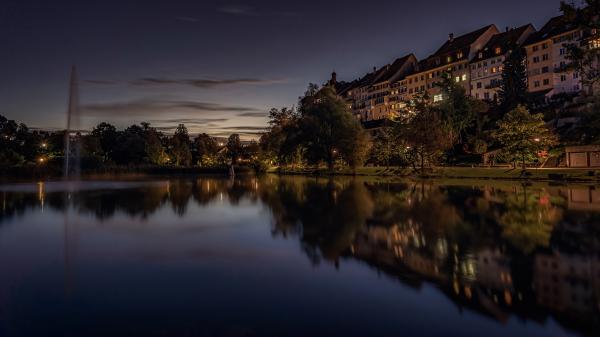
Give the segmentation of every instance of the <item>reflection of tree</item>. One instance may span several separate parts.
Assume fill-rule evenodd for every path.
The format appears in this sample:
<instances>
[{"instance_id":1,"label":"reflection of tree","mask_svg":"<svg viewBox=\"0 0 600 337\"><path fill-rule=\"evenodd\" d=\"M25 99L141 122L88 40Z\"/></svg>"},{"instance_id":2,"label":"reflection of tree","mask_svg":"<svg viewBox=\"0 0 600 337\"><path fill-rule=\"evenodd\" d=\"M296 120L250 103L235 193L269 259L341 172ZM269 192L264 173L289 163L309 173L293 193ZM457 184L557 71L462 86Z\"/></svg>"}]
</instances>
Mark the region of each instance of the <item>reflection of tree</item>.
<instances>
[{"instance_id":1,"label":"reflection of tree","mask_svg":"<svg viewBox=\"0 0 600 337\"><path fill-rule=\"evenodd\" d=\"M186 212L189 200L192 195L193 185L191 181L179 179L169 181L169 200L173 209L179 216L183 216Z\"/></svg>"},{"instance_id":2,"label":"reflection of tree","mask_svg":"<svg viewBox=\"0 0 600 337\"><path fill-rule=\"evenodd\" d=\"M550 238L553 229L560 219L561 213L558 209L551 204L549 195L543 192L533 193L527 190L526 186L521 190L506 196L504 203L505 212L500 216L499 221L502 228L502 236L513 246L525 254L529 254L537 247L548 247Z\"/></svg>"}]
</instances>

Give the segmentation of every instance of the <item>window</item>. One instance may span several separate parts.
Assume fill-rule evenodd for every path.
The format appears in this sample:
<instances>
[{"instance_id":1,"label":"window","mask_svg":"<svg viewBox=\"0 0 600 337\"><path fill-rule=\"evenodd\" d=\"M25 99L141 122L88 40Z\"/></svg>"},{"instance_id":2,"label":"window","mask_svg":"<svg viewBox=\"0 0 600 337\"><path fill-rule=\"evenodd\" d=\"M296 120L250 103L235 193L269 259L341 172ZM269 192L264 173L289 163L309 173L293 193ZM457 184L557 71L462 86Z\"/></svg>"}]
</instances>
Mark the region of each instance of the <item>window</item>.
<instances>
[{"instance_id":1,"label":"window","mask_svg":"<svg viewBox=\"0 0 600 337\"><path fill-rule=\"evenodd\" d=\"M462 81L467 81L467 76L468 75L464 74L462 76Z\"/></svg>"},{"instance_id":2,"label":"window","mask_svg":"<svg viewBox=\"0 0 600 337\"><path fill-rule=\"evenodd\" d=\"M561 75L560 79L561 77L561 82L565 82L567 79L566 75Z\"/></svg>"},{"instance_id":3,"label":"window","mask_svg":"<svg viewBox=\"0 0 600 337\"><path fill-rule=\"evenodd\" d=\"M479 82L477 84L477 89L481 89L482 88L482 84L483 83Z\"/></svg>"},{"instance_id":4,"label":"window","mask_svg":"<svg viewBox=\"0 0 600 337\"><path fill-rule=\"evenodd\" d=\"M540 62L540 58L537 56L533 58L533 63L539 63Z\"/></svg>"},{"instance_id":5,"label":"window","mask_svg":"<svg viewBox=\"0 0 600 337\"><path fill-rule=\"evenodd\" d=\"M535 81L534 83L534 87L536 87L536 88L540 87L540 82L539 81Z\"/></svg>"},{"instance_id":6,"label":"window","mask_svg":"<svg viewBox=\"0 0 600 337\"><path fill-rule=\"evenodd\" d=\"M498 46L495 50L496 55L500 55L502 51L503 50L499 47Z\"/></svg>"},{"instance_id":7,"label":"window","mask_svg":"<svg viewBox=\"0 0 600 337\"><path fill-rule=\"evenodd\" d=\"M490 96L488 92L485 92L484 95L484 99L489 100L490 98Z\"/></svg>"},{"instance_id":8,"label":"window","mask_svg":"<svg viewBox=\"0 0 600 337\"><path fill-rule=\"evenodd\" d=\"M496 67L492 67L491 71L492 73L496 73L497 72L497 68Z\"/></svg>"},{"instance_id":9,"label":"window","mask_svg":"<svg viewBox=\"0 0 600 337\"><path fill-rule=\"evenodd\" d=\"M550 80L548 79L544 79L543 81L543 85L547 86L548 85L550 84Z\"/></svg>"},{"instance_id":10,"label":"window","mask_svg":"<svg viewBox=\"0 0 600 337\"><path fill-rule=\"evenodd\" d=\"M549 54L545 54L542 56L542 60L544 61L548 61L549 59Z\"/></svg>"},{"instance_id":11,"label":"window","mask_svg":"<svg viewBox=\"0 0 600 337\"><path fill-rule=\"evenodd\" d=\"M433 100L434 102L438 102L443 101L443 95L441 94L436 94L435 96L434 94Z\"/></svg>"},{"instance_id":12,"label":"window","mask_svg":"<svg viewBox=\"0 0 600 337\"><path fill-rule=\"evenodd\" d=\"M566 53L566 49L564 48L560 48L560 55L565 55Z\"/></svg>"},{"instance_id":13,"label":"window","mask_svg":"<svg viewBox=\"0 0 600 337\"><path fill-rule=\"evenodd\" d=\"M543 67L542 69L542 73L548 73L549 71L549 67L545 66L547 67Z\"/></svg>"},{"instance_id":14,"label":"window","mask_svg":"<svg viewBox=\"0 0 600 337\"><path fill-rule=\"evenodd\" d=\"M539 46L537 45L535 46L533 46L533 51L536 52L539 50Z\"/></svg>"},{"instance_id":15,"label":"window","mask_svg":"<svg viewBox=\"0 0 600 337\"><path fill-rule=\"evenodd\" d=\"M463 53L462 52L458 52L457 57L459 59L461 59L463 57Z\"/></svg>"},{"instance_id":16,"label":"window","mask_svg":"<svg viewBox=\"0 0 600 337\"><path fill-rule=\"evenodd\" d=\"M455 77L455 82L458 83L460 82L460 76L456 76L458 77Z\"/></svg>"},{"instance_id":17,"label":"window","mask_svg":"<svg viewBox=\"0 0 600 337\"><path fill-rule=\"evenodd\" d=\"M548 43L543 43L542 45L542 49L548 49Z\"/></svg>"},{"instance_id":18,"label":"window","mask_svg":"<svg viewBox=\"0 0 600 337\"><path fill-rule=\"evenodd\" d=\"M578 79L579 78L579 74L577 72L573 74L573 79Z\"/></svg>"}]
</instances>

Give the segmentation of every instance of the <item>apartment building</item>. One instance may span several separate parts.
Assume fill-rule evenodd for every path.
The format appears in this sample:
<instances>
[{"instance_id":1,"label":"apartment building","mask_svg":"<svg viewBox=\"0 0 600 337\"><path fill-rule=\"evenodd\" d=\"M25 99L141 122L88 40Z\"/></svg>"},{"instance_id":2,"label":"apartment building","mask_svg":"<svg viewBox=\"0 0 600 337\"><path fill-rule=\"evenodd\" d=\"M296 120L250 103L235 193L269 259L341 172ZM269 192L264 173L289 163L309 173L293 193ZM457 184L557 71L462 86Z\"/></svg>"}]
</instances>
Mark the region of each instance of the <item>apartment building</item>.
<instances>
[{"instance_id":1,"label":"apartment building","mask_svg":"<svg viewBox=\"0 0 600 337\"><path fill-rule=\"evenodd\" d=\"M559 94L573 94L581 91L581 81L577 72L567 67L567 45L573 43L580 43L582 36L582 31L569 22L562 16L558 16L549 21L537 32L531 35L524 44L527 56L528 88L529 92L542 95L547 99Z\"/></svg>"},{"instance_id":2,"label":"apartment building","mask_svg":"<svg viewBox=\"0 0 600 337\"><path fill-rule=\"evenodd\" d=\"M529 24L521 27L511 29L507 28L506 31L495 35L488 41L482 49L477 51L470 63L470 75L471 81L470 86L471 96L477 99L492 101L497 100L502 80L503 65L506 58L512 51L513 48L521 48L522 44L536 31L533 25Z\"/></svg>"},{"instance_id":3,"label":"apartment building","mask_svg":"<svg viewBox=\"0 0 600 337\"><path fill-rule=\"evenodd\" d=\"M436 85L443 81L443 76L450 76L452 80L465 88L467 94L470 94L470 73L469 62L475 55L477 51L482 50L491 38L499 32L495 25L488 25L488 26L458 37L454 37L454 34L450 34L448 39L435 53L419 63L418 70L407 78L408 95L412 98L419 94L427 92L429 96L434 102L443 100L440 88Z\"/></svg>"},{"instance_id":4,"label":"apartment building","mask_svg":"<svg viewBox=\"0 0 600 337\"><path fill-rule=\"evenodd\" d=\"M378 120L390 118L398 114L401 108L399 95L401 89L398 84L409 74L415 71L417 64L417 59L412 53L401 58L397 59L392 63L377 69L358 80L336 88L339 94L350 102L354 114L363 121Z\"/></svg>"}]
</instances>

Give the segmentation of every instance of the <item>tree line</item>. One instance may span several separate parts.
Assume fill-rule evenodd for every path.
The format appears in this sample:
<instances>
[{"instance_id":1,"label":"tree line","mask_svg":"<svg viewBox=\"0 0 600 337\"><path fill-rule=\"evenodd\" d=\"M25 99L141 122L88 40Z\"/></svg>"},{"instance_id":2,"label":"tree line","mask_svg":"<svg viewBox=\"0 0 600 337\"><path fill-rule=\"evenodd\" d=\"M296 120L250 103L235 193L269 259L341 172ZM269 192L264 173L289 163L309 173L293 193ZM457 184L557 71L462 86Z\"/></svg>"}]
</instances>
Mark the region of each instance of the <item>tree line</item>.
<instances>
[{"instance_id":1,"label":"tree line","mask_svg":"<svg viewBox=\"0 0 600 337\"><path fill-rule=\"evenodd\" d=\"M186 167L194 166L207 167L219 167L256 160L259 150L257 142L242 143L238 134L233 134L225 141L220 142L215 138L204 133L191 138L184 124L180 124L172 135L166 135L145 122L119 130L114 125L104 122L94 127L89 133L77 133L70 136L72 156L80 157L82 168L96 168L113 165L122 166L139 166L144 165ZM7 167L60 164L65 156L65 131L51 132L31 130L24 124L0 116L0 166Z\"/></svg>"}]
</instances>

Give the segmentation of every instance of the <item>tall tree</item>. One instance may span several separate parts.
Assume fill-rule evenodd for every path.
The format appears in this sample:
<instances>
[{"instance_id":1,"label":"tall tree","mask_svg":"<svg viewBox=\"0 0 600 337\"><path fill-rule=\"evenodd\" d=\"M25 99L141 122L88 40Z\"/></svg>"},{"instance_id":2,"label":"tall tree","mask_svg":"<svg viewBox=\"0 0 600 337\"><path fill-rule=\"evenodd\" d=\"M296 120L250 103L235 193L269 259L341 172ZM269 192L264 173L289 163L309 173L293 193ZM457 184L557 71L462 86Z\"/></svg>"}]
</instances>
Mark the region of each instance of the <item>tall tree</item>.
<instances>
[{"instance_id":1,"label":"tall tree","mask_svg":"<svg viewBox=\"0 0 600 337\"><path fill-rule=\"evenodd\" d=\"M557 140L556 136L548 129L543 119L543 114L537 114L533 115L523 106L519 106L506 114L498 123L498 129L496 135L497 141L503 145L503 151L507 157L514 161L521 161L524 170L526 167L526 163L535 159L540 151L543 151L556 144Z\"/></svg>"},{"instance_id":2,"label":"tall tree","mask_svg":"<svg viewBox=\"0 0 600 337\"><path fill-rule=\"evenodd\" d=\"M194 139L194 143L195 151L197 158L197 162L200 166L204 166L214 164L215 158L218 151L218 145L215 139L207 134L205 133L199 135Z\"/></svg>"},{"instance_id":3,"label":"tall tree","mask_svg":"<svg viewBox=\"0 0 600 337\"><path fill-rule=\"evenodd\" d=\"M243 154L243 147L240 138L238 134L233 134L229 136L228 140L227 145L226 145L229 156L232 161L233 164L237 163L237 162L241 157Z\"/></svg>"},{"instance_id":4,"label":"tall tree","mask_svg":"<svg viewBox=\"0 0 600 337\"><path fill-rule=\"evenodd\" d=\"M306 96L300 100L300 116L301 143L306 150L306 156L309 163L314 164L325 162L330 170L333 170L335 161L338 157L354 167L361 165L365 159L368 139L360 123L350 112L345 101L338 96L332 88L326 86L317 92L314 87L310 86Z\"/></svg>"},{"instance_id":5,"label":"tall tree","mask_svg":"<svg viewBox=\"0 0 600 337\"><path fill-rule=\"evenodd\" d=\"M118 134L116 128L112 125L104 122L99 124L92 130L91 134L99 140L105 157L105 161L112 159L111 155L115 148Z\"/></svg>"},{"instance_id":6,"label":"tall tree","mask_svg":"<svg viewBox=\"0 0 600 337\"><path fill-rule=\"evenodd\" d=\"M514 109L519 105L528 106L530 103L527 84L527 79L526 56L523 50L520 46L513 44L509 49L508 53L503 66L502 79L499 95L500 105L503 112L505 113Z\"/></svg>"},{"instance_id":7,"label":"tall tree","mask_svg":"<svg viewBox=\"0 0 600 337\"><path fill-rule=\"evenodd\" d=\"M189 136L188 131L184 124L180 124L177 128L174 135L171 139L171 151L173 156L174 164L177 166L190 166L192 157L189 145L190 140Z\"/></svg>"},{"instance_id":8,"label":"tall tree","mask_svg":"<svg viewBox=\"0 0 600 337\"><path fill-rule=\"evenodd\" d=\"M405 143L408 148L414 155L416 161L422 173L424 173L426 167L436 165L440 160L444 152L453 146L454 142L454 138L451 125L443 121L436 109L422 102L414 107L415 114L405 122L397 124L398 133Z\"/></svg>"}]
</instances>

